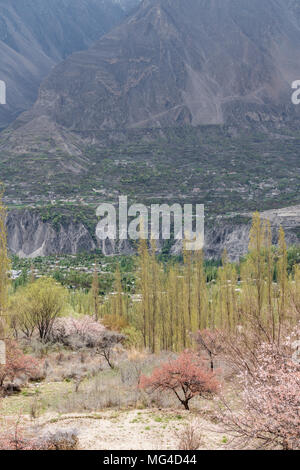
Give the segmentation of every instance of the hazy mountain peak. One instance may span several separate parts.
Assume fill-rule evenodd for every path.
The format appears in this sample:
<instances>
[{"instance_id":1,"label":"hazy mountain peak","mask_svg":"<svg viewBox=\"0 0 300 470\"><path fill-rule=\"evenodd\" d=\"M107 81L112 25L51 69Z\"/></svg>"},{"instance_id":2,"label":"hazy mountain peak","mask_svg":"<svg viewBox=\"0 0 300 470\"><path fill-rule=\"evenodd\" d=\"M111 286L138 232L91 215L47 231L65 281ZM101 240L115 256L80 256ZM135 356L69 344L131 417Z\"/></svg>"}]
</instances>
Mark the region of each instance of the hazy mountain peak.
<instances>
[{"instance_id":1,"label":"hazy mountain peak","mask_svg":"<svg viewBox=\"0 0 300 470\"><path fill-rule=\"evenodd\" d=\"M37 92L41 81L49 72L53 66L75 51L86 49L96 40L120 22L125 16L124 8L126 3L122 7L111 0L25 0L0 0L0 79L5 81L7 85L7 106L0 106L0 129L9 123L22 111L29 108L37 98Z\"/></svg>"},{"instance_id":2,"label":"hazy mountain peak","mask_svg":"<svg viewBox=\"0 0 300 470\"><path fill-rule=\"evenodd\" d=\"M135 12L119 26L102 38L88 50L74 54L55 68L41 86L39 98L32 111L23 116L18 125L29 125L42 115L59 125L72 130L78 130L163 127L187 125L218 124L234 121L249 121L282 120L291 106L291 82L300 77L300 33L298 17L295 13L296 3L276 0L195 0L144 0Z\"/></svg>"}]
</instances>

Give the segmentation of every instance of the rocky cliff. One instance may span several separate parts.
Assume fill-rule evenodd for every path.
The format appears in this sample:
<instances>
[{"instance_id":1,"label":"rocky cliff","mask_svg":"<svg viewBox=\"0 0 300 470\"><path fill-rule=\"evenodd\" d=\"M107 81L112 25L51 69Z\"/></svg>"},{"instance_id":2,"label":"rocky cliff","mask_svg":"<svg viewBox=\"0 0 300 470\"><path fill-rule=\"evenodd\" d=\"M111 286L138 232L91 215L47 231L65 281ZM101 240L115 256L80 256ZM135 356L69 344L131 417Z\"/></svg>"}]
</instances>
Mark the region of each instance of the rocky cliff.
<instances>
[{"instance_id":1,"label":"rocky cliff","mask_svg":"<svg viewBox=\"0 0 300 470\"><path fill-rule=\"evenodd\" d=\"M96 248L93 239L84 225L80 223L71 223L64 225L60 225L58 229L53 227L50 222L43 222L42 218L37 212L28 210L22 211L17 211L13 210L8 213L7 222L8 244L9 250L13 253L21 257L27 257L46 256L52 254L67 253L71 254L83 251L91 251Z\"/></svg>"},{"instance_id":2,"label":"rocky cliff","mask_svg":"<svg viewBox=\"0 0 300 470\"><path fill-rule=\"evenodd\" d=\"M122 254L134 254L133 244L129 241L99 242L89 228L79 222L75 223L71 221L62 223L55 227L49 222L44 222L41 217L36 211L26 210L13 210L8 213L7 221L8 241L9 250L21 257L29 257L44 256L56 254L73 254L81 252L90 252L100 248L105 255ZM219 259L226 247L230 259L234 261L247 252L249 236L250 223L234 223L230 220L219 218L213 223L211 220L205 231L205 251L207 258ZM276 234L280 225L285 228L288 245L299 243L300 239L300 205L290 208L264 212L261 216L270 220L273 231L273 239L276 244L277 238ZM182 246L179 242L172 247L171 252L175 254L181 251Z\"/></svg>"}]
</instances>

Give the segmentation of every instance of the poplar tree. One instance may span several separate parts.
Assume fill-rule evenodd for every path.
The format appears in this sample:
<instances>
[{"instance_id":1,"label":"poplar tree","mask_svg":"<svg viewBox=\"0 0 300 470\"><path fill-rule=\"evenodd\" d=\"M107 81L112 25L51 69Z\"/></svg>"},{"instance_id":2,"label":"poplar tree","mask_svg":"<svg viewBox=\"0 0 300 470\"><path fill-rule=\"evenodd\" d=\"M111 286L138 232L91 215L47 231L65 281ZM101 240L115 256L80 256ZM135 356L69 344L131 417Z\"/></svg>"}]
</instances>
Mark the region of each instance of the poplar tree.
<instances>
[{"instance_id":1,"label":"poplar tree","mask_svg":"<svg viewBox=\"0 0 300 470\"><path fill-rule=\"evenodd\" d=\"M118 262L117 267L115 273L115 284L116 300L116 304L115 315L118 316L123 317L124 315L124 300L122 282L120 267L119 263Z\"/></svg>"},{"instance_id":2,"label":"poplar tree","mask_svg":"<svg viewBox=\"0 0 300 470\"><path fill-rule=\"evenodd\" d=\"M94 269L92 285L91 291L93 304L93 313L96 320L98 320L100 311L99 304L99 282L97 265L96 258L95 260Z\"/></svg>"},{"instance_id":3,"label":"poplar tree","mask_svg":"<svg viewBox=\"0 0 300 470\"><path fill-rule=\"evenodd\" d=\"M272 330L272 337L274 342L276 334L276 316L274 302L275 295L274 290L273 284L274 278L274 268L275 264L274 253L272 243L272 235L270 223L268 220L265 224L266 244L266 253L267 275L267 301L268 315L271 320Z\"/></svg>"},{"instance_id":4,"label":"poplar tree","mask_svg":"<svg viewBox=\"0 0 300 470\"><path fill-rule=\"evenodd\" d=\"M200 330L206 328L208 325L209 320L208 315L208 303L207 282L204 267L204 261L203 250L199 250L195 255L196 259L195 285L195 295L197 318L197 328Z\"/></svg>"},{"instance_id":5,"label":"poplar tree","mask_svg":"<svg viewBox=\"0 0 300 470\"><path fill-rule=\"evenodd\" d=\"M149 328L150 330L149 321L149 306L150 302L149 295L149 280L150 258L148 250L147 241L141 238L138 248L139 260L138 271L138 276L137 285L141 298L141 304L142 318L143 324L142 329L144 341L144 348L148 347L149 343Z\"/></svg>"},{"instance_id":6,"label":"poplar tree","mask_svg":"<svg viewBox=\"0 0 300 470\"><path fill-rule=\"evenodd\" d=\"M30 280L29 278L30 283L33 283L35 281L34 266L35 265L31 264L30 271Z\"/></svg>"},{"instance_id":7,"label":"poplar tree","mask_svg":"<svg viewBox=\"0 0 300 470\"><path fill-rule=\"evenodd\" d=\"M285 235L284 231L281 226L279 230L278 247L278 257L279 255L278 264L278 277L279 295L278 318L279 325L278 326L278 343L280 339L282 325L285 319L287 299L288 287L287 264L288 266L287 257L287 248L285 239Z\"/></svg>"},{"instance_id":8,"label":"poplar tree","mask_svg":"<svg viewBox=\"0 0 300 470\"><path fill-rule=\"evenodd\" d=\"M150 289L151 301L150 305L151 307L149 335L149 344L153 353L155 353L157 349L158 339L157 335L158 327L160 322L159 313L160 297L162 289L160 283L160 267L156 257L156 244L153 239L151 242L150 275Z\"/></svg>"},{"instance_id":9,"label":"poplar tree","mask_svg":"<svg viewBox=\"0 0 300 470\"><path fill-rule=\"evenodd\" d=\"M6 218L6 209L3 203L3 198L4 190L3 185L0 185L0 339L4 339L7 327L6 315L7 313L8 287L9 281L8 274L10 266L7 250Z\"/></svg>"},{"instance_id":10,"label":"poplar tree","mask_svg":"<svg viewBox=\"0 0 300 470\"><path fill-rule=\"evenodd\" d=\"M265 254L264 250L265 246L265 230L261 220L260 214L257 212L253 214L253 219L252 226L250 231L249 254L249 259L251 263L252 273L252 277L256 290L256 299L257 315L259 319L261 319L263 303L264 288L265 284L266 269Z\"/></svg>"},{"instance_id":11,"label":"poplar tree","mask_svg":"<svg viewBox=\"0 0 300 470\"><path fill-rule=\"evenodd\" d=\"M192 252L185 248L186 242L184 242L184 264L185 270L184 268L185 291L186 307L185 311L186 325L189 331L191 331L192 325L192 279L193 275L192 256Z\"/></svg>"}]
</instances>

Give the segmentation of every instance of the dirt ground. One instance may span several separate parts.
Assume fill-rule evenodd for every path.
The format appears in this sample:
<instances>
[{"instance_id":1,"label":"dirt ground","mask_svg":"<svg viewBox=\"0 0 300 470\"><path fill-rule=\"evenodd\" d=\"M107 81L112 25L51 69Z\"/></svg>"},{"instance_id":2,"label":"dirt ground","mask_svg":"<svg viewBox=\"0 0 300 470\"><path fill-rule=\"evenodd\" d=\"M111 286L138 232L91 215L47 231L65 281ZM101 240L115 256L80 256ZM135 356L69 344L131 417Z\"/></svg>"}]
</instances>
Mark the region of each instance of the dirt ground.
<instances>
[{"instance_id":1,"label":"dirt ground","mask_svg":"<svg viewBox=\"0 0 300 470\"><path fill-rule=\"evenodd\" d=\"M192 421L202 433L202 444L200 449L221 449L226 447L227 439L219 427L209 421L188 412L175 410L163 410L153 409L149 410L131 410L127 411L109 410L93 414L73 414L56 417L45 415L34 424L41 433L77 428L80 449L91 450L178 450L178 444L181 432Z\"/></svg>"}]
</instances>

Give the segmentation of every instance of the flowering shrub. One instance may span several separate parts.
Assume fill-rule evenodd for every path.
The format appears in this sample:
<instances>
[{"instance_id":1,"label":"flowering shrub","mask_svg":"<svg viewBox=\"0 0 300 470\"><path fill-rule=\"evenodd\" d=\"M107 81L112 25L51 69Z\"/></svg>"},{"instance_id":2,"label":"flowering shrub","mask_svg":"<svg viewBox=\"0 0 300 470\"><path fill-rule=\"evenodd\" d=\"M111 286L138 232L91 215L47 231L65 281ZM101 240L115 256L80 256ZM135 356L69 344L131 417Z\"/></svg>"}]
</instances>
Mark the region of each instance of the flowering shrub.
<instances>
[{"instance_id":1,"label":"flowering shrub","mask_svg":"<svg viewBox=\"0 0 300 470\"><path fill-rule=\"evenodd\" d=\"M214 373L209 370L199 362L199 358L193 353L185 350L177 359L168 362L161 365L155 369L150 377L142 376L140 382L140 388L147 389L151 392L159 391L163 392L172 390L185 409L189 411L189 402L193 397L198 396L207 397L217 392L219 387L219 383Z\"/></svg>"},{"instance_id":2,"label":"flowering shrub","mask_svg":"<svg viewBox=\"0 0 300 470\"><path fill-rule=\"evenodd\" d=\"M63 344L74 348L87 347L94 347L98 342L105 330L105 326L94 320L89 316L85 316L78 319L70 317L65 317L56 319L53 325L51 339L55 342L59 342Z\"/></svg>"},{"instance_id":3,"label":"flowering shrub","mask_svg":"<svg viewBox=\"0 0 300 470\"><path fill-rule=\"evenodd\" d=\"M256 352L256 367L250 372L245 371L239 376L243 388L242 401L242 411L236 413L226 406L226 411L221 414L221 419L243 447L254 440L259 441L259 446L273 448L280 447L284 449L300 449L300 363L296 360L293 352L294 334L285 341L284 346L279 348L271 344L262 344Z\"/></svg>"},{"instance_id":4,"label":"flowering shrub","mask_svg":"<svg viewBox=\"0 0 300 470\"><path fill-rule=\"evenodd\" d=\"M4 385L4 381L9 380L13 382L20 375L28 377L36 375L39 373L39 362L31 356L25 355L23 353L17 346L15 342L8 340L6 343L6 365L0 365L0 390Z\"/></svg>"}]
</instances>

